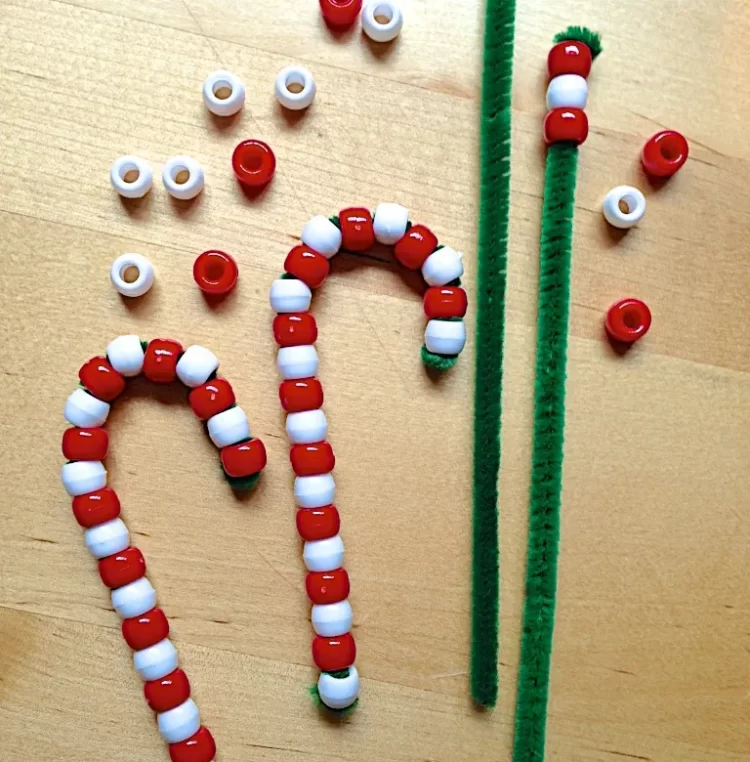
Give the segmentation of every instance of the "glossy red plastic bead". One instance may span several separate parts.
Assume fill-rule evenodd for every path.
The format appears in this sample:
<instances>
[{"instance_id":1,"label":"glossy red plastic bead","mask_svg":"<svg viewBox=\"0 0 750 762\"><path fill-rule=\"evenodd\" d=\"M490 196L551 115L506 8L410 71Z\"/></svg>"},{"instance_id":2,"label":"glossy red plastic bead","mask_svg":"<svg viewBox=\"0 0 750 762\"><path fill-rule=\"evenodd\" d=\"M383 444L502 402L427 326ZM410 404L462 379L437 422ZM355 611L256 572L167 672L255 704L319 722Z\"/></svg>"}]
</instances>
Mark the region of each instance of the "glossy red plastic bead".
<instances>
[{"instance_id":1,"label":"glossy red plastic bead","mask_svg":"<svg viewBox=\"0 0 750 762\"><path fill-rule=\"evenodd\" d=\"M399 241L395 244L394 253L395 258L405 267L412 270L420 269L429 255L433 253L438 245L438 239L426 226L418 224L412 226Z\"/></svg>"},{"instance_id":2,"label":"glossy red plastic bead","mask_svg":"<svg viewBox=\"0 0 750 762\"><path fill-rule=\"evenodd\" d=\"M234 150L232 157L232 164L235 175L241 184L250 188L259 188L269 184L275 172L276 162L275 156L272 150L266 143L253 139L240 142Z\"/></svg>"},{"instance_id":3,"label":"glossy red plastic bead","mask_svg":"<svg viewBox=\"0 0 750 762\"><path fill-rule=\"evenodd\" d=\"M356 645L351 632L331 638L316 636L312 643L312 649L313 659L316 665L321 671L332 672L345 669L355 663L356 657Z\"/></svg>"},{"instance_id":4,"label":"glossy red plastic bead","mask_svg":"<svg viewBox=\"0 0 750 762\"><path fill-rule=\"evenodd\" d=\"M139 616L126 619L122 621L122 634L129 647L135 651L147 648L167 638L169 634L169 624L165 614L160 608L154 608Z\"/></svg>"},{"instance_id":5,"label":"glossy red plastic bead","mask_svg":"<svg viewBox=\"0 0 750 762\"><path fill-rule=\"evenodd\" d=\"M321 10L326 22L332 26L339 27L347 27L352 25L357 19L361 11L362 5L362 0L319 0Z\"/></svg>"},{"instance_id":6,"label":"glossy red plastic bead","mask_svg":"<svg viewBox=\"0 0 750 762\"><path fill-rule=\"evenodd\" d=\"M115 519L120 515L120 502L114 490L108 487L75 497L72 502L72 509L75 517L80 526L87 528Z\"/></svg>"},{"instance_id":7,"label":"glossy red plastic bead","mask_svg":"<svg viewBox=\"0 0 750 762\"><path fill-rule=\"evenodd\" d=\"M223 469L228 476L238 478L258 473L266 466L267 456L264 444L260 439L250 439L252 440L221 448L220 455Z\"/></svg>"},{"instance_id":8,"label":"glossy red plastic bead","mask_svg":"<svg viewBox=\"0 0 750 762\"><path fill-rule=\"evenodd\" d=\"M592 56L591 49L583 42L572 40L557 43L550 51L548 58L548 70L550 79L563 74L575 74L587 79L592 65Z\"/></svg>"},{"instance_id":9,"label":"glossy red plastic bead","mask_svg":"<svg viewBox=\"0 0 750 762\"><path fill-rule=\"evenodd\" d=\"M138 548L130 547L120 552L106 557L100 560L98 566L101 579L107 587L115 589L131 583L144 576L146 572L146 564L142 553Z\"/></svg>"},{"instance_id":10,"label":"glossy red plastic bead","mask_svg":"<svg viewBox=\"0 0 750 762\"><path fill-rule=\"evenodd\" d=\"M144 358L143 373L150 381L158 383L172 383L176 378L176 365L183 351L182 345L175 340L157 338L150 341L147 347Z\"/></svg>"},{"instance_id":11,"label":"glossy red plastic bead","mask_svg":"<svg viewBox=\"0 0 750 762\"><path fill-rule=\"evenodd\" d=\"M229 382L223 378L216 378L192 390L189 395L189 402L194 413L201 420L205 420L231 407L236 402L233 390Z\"/></svg>"},{"instance_id":12,"label":"glossy red plastic bead","mask_svg":"<svg viewBox=\"0 0 750 762\"><path fill-rule=\"evenodd\" d=\"M144 694L149 707L155 712L162 712L167 711L178 706L189 698L191 690L189 681L184 671L179 668L158 680L148 681L144 684Z\"/></svg>"},{"instance_id":13,"label":"glossy red plastic bead","mask_svg":"<svg viewBox=\"0 0 750 762\"><path fill-rule=\"evenodd\" d=\"M70 461L79 460L89 460L100 461L106 457L108 450L108 434L106 429L98 427L92 428L83 428L73 427L65 430L62 442L62 451L65 458Z\"/></svg>"},{"instance_id":14,"label":"glossy red plastic bead","mask_svg":"<svg viewBox=\"0 0 750 762\"><path fill-rule=\"evenodd\" d=\"M279 314L274 318L273 325L274 338L279 346L284 347L314 344L317 339L318 333L315 319L309 311L302 313L289 313Z\"/></svg>"},{"instance_id":15,"label":"glossy red plastic bead","mask_svg":"<svg viewBox=\"0 0 750 762\"><path fill-rule=\"evenodd\" d=\"M200 254L196 259L193 266L193 278L202 292L209 295L218 296L229 293L236 285L238 278L238 267L234 259L227 253L217 250L209 250Z\"/></svg>"},{"instance_id":16,"label":"glossy red plastic bead","mask_svg":"<svg viewBox=\"0 0 750 762\"><path fill-rule=\"evenodd\" d=\"M282 407L287 413L291 413L317 409L323 405L324 397L322 386L315 377L295 380L285 380L280 384L279 395Z\"/></svg>"},{"instance_id":17,"label":"glossy red plastic bead","mask_svg":"<svg viewBox=\"0 0 750 762\"><path fill-rule=\"evenodd\" d=\"M641 158L644 169L649 175L660 177L668 177L674 175L687 161L689 150L688 142L683 135L676 131L668 130L657 133L648 140L643 148Z\"/></svg>"},{"instance_id":18,"label":"glossy red plastic bead","mask_svg":"<svg viewBox=\"0 0 750 762\"><path fill-rule=\"evenodd\" d=\"M304 245L297 245L287 255L284 265L284 270L305 283L312 289L319 287L324 282L330 271L330 262L326 257Z\"/></svg>"},{"instance_id":19,"label":"glossy red plastic bead","mask_svg":"<svg viewBox=\"0 0 750 762\"><path fill-rule=\"evenodd\" d=\"M354 252L366 251L374 244L375 240L373 221L370 211L363 207L353 207L342 210L339 214L339 222L342 235L342 248Z\"/></svg>"},{"instance_id":20,"label":"glossy red plastic bead","mask_svg":"<svg viewBox=\"0 0 750 762\"><path fill-rule=\"evenodd\" d=\"M124 378L114 369L105 357L97 356L86 362L79 370L79 378L81 382L96 398L108 402L112 401L124 391L126 383Z\"/></svg>"},{"instance_id":21,"label":"glossy red plastic bead","mask_svg":"<svg viewBox=\"0 0 750 762\"><path fill-rule=\"evenodd\" d=\"M466 314L468 303L466 292L461 287L442 286L438 287L432 287L427 290L424 297L424 309L426 316L430 319L437 319L455 317L462 317Z\"/></svg>"},{"instance_id":22,"label":"glossy red plastic bead","mask_svg":"<svg viewBox=\"0 0 750 762\"><path fill-rule=\"evenodd\" d=\"M171 762L212 762L216 754L216 744L209 730L202 725L199 730L192 736L184 741L168 745Z\"/></svg>"},{"instance_id":23,"label":"glossy red plastic bead","mask_svg":"<svg viewBox=\"0 0 750 762\"><path fill-rule=\"evenodd\" d=\"M335 603L346 599L349 595L350 585L348 574L345 569L339 568L331 571L321 572L308 572L306 579L306 588L308 596L313 604L320 605Z\"/></svg>"},{"instance_id":24,"label":"glossy red plastic bead","mask_svg":"<svg viewBox=\"0 0 750 762\"><path fill-rule=\"evenodd\" d=\"M326 441L310 444L294 444L290 450L290 460L294 471L297 476L311 476L329 473L335 467L335 457L331 445Z\"/></svg>"},{"instance_id":25,"label":"glossy red plastic bead","mask_svg":"<svg viewBox=\"0 0 750 762\"><path fill-rule=\"evenodd\" d=\"M315 541L329 538L339 533L340 525L340 516L334 504L320 507L298 509L296 517L297 531L304 541Z\"/></svg>"},{"instance_id":26,"label":"glossy red plastic bead","mask_svg":"<svg viewBox=\"0 0 750 762\"><path fill-rule=\"evenodd\" d=\"M588 120L584 111L576 108L555 108L548 112L544 121L544 140L548 145L560 142L573 142L577 144L583 143L588 135Z\"/></svg>"},{"instance_id":27,"label":"glossy red plastic bead","mask_svg":"<svg viewBox=\"0 0 750 762\"><path fill-rule=\"evenodd\" d=\"M618 301L609 308L605 322L606 329L611 338L617 341L625 343L632 343L642 338L649 330L651 323L651 312L645 303L636 299L629 298Z\"/></svg>"}]
</instances>

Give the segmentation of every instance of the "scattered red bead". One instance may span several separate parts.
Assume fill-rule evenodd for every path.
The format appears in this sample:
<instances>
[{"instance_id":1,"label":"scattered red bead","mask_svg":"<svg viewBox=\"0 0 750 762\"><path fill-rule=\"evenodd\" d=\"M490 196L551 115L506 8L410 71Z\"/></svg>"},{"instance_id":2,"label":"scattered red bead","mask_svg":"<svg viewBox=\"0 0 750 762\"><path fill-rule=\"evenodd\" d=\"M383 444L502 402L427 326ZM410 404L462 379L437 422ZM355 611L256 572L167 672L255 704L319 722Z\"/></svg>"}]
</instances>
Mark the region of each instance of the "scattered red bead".
<instances>
[{"instance_id":1,"label":"scattered red bead","mask_svg":"<svg viewBox=\"0 0 750 762\"><path fill-rule=\"evenodd\" d=\"M267 456L264 444L260 439L250 439L252 440L221 448L220 455L223 469L229 477L240 478L261 472L265 467L267 462Z\"/></svg>"},{"instance_id":2,"label":"scattered red bead","mask_svg":"<svg viewBox=\"0 0 750 762\"><path fill-rule=\"evenodd\" d=\"M147 347L144 358L143 373L150 381L158 383L172 383L176 378L176 366L183 349L182 345L175 340L157 338L150 341Z\"/></svg>"},{"instance_id":3,"label":"scattered red bead","mask_svg":"<svg viewBox=\"0 0 750 762\"><path fill-rule=\"evenodd\" d=\"M238 280L238 267L234 259L227 253L217 250L210 250L204 252L197 257L193 266L193 278L202 292L209 295L218 296L226 294L233 290Z\"/></svg>"},{"instance_id":4,"label":"scattered red bead","mask_svg":"<svg viewBox=\"0 0 750 762\"><path fill-rule=\"evenodd\" d=\"M327 442L321 442L310 444L294 444L290 450L290 460L294 471L297 476L311 476L329 473L335 467L335 457L331 445Z\"/></svg>"},{"instance_id":5,"label":"scattered red bead","mask_svg":"<svg viewBox=\"0 0 750 762\"><path fill-rule=\"evenodd\" d=\"M629 298L618 301L609 308L605 322L606 329L611 338L622 343L632 343L642 338L649 330L651 323L651 314L647 305L640 300Z\"/></svg>"},{"instance_id":6,"label":"scattered red bead","mask_svg":"<svg viewBox=\"0 0 750 762\"><path fill-rule=\"evenodd\" d=\"M216 378L192 390L189 395L189 402L193 411L198 418L203 421L231 407L235 402L235 395L229 382L223 378Z\"/></svg>"},{"instance_id":7,"label":"scattered red bead","mask_svg":"<svg viewBox=\"0 0 750 762\"><path fill-rule=\"evenodd\" d=\"M573 142L577 144L583 143L588 135L588 120L584 111L576 108L555 108L548 112L544 121L544 140L548 145L559 142Z\"/></svg>"},{"instance_id":8,"label":"scattered red bead","mask_svg":"<svg viewBox=\"0 0 750 762\"><path fill-rule=\"evenodd\" d=\"M330 571L324 572L308 572L306 579L306 588L308 596L313 604L320 605L335 603L346 599L349 595L350 585L348 574L345 569L341 568Z\"/></svg>"},{"instance_id":9,"label":"scattered red bead","mask_svg":"<svg viewBox=\"0 0 750 762\"><path fill-rule=\"evenodd\" d=\"M250 139L237 144L232 156L232 164L235 175L241 184L250 188L259 188L269 184L275 172L276 162L275 156L271 148L265 143L258 140Z\"/></svg>"},{"instance_id":10,"label":"scattered red bead","mask_svg":"<svg viewBox=\"0 0 750 762\"><path fill-rule=\"evenodd\" d=\"M276 342L280 347L285 347L314 344L317 339L318 333L315 319L310 312L292 313L278 314L273 320L273 331Z\"/></svg>"},{"instance_id":11,"label":"scattered red bead","mask_svg":"<svg viewBox=\"0 0 750 762\"><path fill-rule=\"evenodd\" d=\"M313 659L316 665L321 671L332 672L344 669L351 666L356 661L356 644L350 632L343 635L331 638L316 636L312 643Z\"/></svg>"},{"instance_id":12,"label":"scattered red bead","mask_svg":"<svg viewBox=\"0 0 750 762\"><path fill-rule=\"evenodd\" d=\"M106 557L100 560L98 566L101 579L106 586L113 589L129 584L144 576L146 572L146 564L142 552L136 548L130 547L120 552Z\"/></svg>"},{"instance_id":13,"label":"scattered red bead","mask_svg":"<svg viewBox=\"0 0 750 762\"><path fill-rule=\"evenodd\" d=\"M339 513L334 505L327 505L322 507L298 509L296 517L297 531L304 541L315 541L329 538L339 533L340 525Z\"/></svg>"},{"instance_id":14,"label":"scattered red bead","mask_svg":"<svg viewBox=\"0 0 750 762\"><path fill-rule=\"evenodd\" d=\"M113 489L106 487L99 490L75 497L72 502L73 513L80 526L87 528L115 519L120 515L120 504L117 496Z\"/></svg>"},{"instance_id":15,"label":"scattered red bead","mask_svg":"<svg viewBox=\"0 0 750 762\"><path fill-rule=\"evenodd\" d=\"M424 297L424 309L426 316L430 319L437 319L455 317L462 317L466 314L468 303L466 292L461 287L442 286L438 287L432 287L427 290Z\"/></svg>"},{"instance_id":16,"label":"scattered red bead","mask_svg":"<svg viewBox=\"0 0 750 762\"><path fill-rule=\"evenodd\" d=\"M674 175L687 161L689 150L688 142L679 132L668 130L657 133L648 140L644 146L641 157L643 167L648 174L657 177L668 177Z\"/></svg>"},{"instance_id":17,"label":"scattered red bead","mask_svg":"<svg viewBox=\"0 0 750 762\"><path fill-rule=\"evenodd\" d=\"M347 27L352 25L357 19L361 11L362 5L362 0L319 0L321 10L325 20L330 25L336 27Z\"/></svg>"},{"instance_id":18,"label":"scattered red bead","mask_svg":"<svg viewBox=\"0 0 750 762\"><path fill-rule=\"evenodd\" d=\"M169 745L170 758L172 762L212 762L216 754L216 744L209 730L202 726L194 735L182 742Z\"/></svg>"},{"instance_id":19,"label":"scattered red bead","mask_svg":"<svg viewBox=\"0 0 750 762\"><path fill-rule=\"evenodd\" d=\"M126 384L125 380L111 365L105 357L98 356L93 358L84 364L79 371L79 378L84 387L100 400L109 402L113 400L123 392Z\"/></svg>"},{"instance_id":20,"label":"scattered red bead","mask_svg":"<svg viewBox=\"0 0 750 762\"><path fill-rule=\"evenodd\" d=\"M87 460L100 461L106 457L108 450L108 434L105 428L82 428L75 427L67 429L64 433L62 444L62 451L65 458L70 461L79 460Z\"/></svg>"},{"instance_id":21,"label":"scattered red bead","mask_svg":"<svg viewBox=\"0 0 750 762\"><path fill-rule=\"evenodd\" d=\"M339 214L339 222L342 235L342 248L349 251L356 252L366 251L374 244L375 240L373 221L370 211L362 207L353 207L342 210Z\"/></svg>"},{"instance_id":22,"label":"scattered red bead","mask_svg":"<svg viewBox=\"0 0 750 762\"><path fill-rule=\"evenodd\" d=\"M147 648L167 638L169 634L169 623L163 611L159 608L154 608L137 617L125 619L122 623L122 634L129 647L135 651Z\"/></svg>"},{"instance_id":23,"label":"scattered red bead","mask_svg":"<svg viewBox=\"0 0 750 762\"><path fill-rule=\"evenodd\" d=\"M178 706L188 699L191 691L189 681L184 671L178 668L164 677L157 680L147 681L144 685L144 694L149 707L155 712L165 712Z\"/></svg>"},{"instance_id":24,"label":"scattered red bead","mask_svg":"<svg viewBox=\"0 0 750 762\"><path fill-rule=\"evenodd\" d=\"M288 254L284 264L285 271L307 284L312 289L317 288L324 282L330 271L330 262L326 257L304 245L297 245Z\"/></svg>"},{"instance_id":25,"label":"scattered red bead","mask_svg":"<svg viewBox=\"0 0 750 762\"><path fill-rule=\"evenodd\" d=\"M321 384L315 377L295 380L286 380L281 383L279 390L280 401L284 410L288 413L300 412L319 408L323 405L324 397Z\"/></svg>"},{"instance_id":26,"label":"scattered red bead","mask_svg":"<svg viewBox=\"0 0 750 762\"><path fill-rule=\"evenodd\" d=\"M429 255L433 253L438 245L438 239L426 226L418 224L412 226L399 241L395 244L394 253L395 258L405 267L412 270L420 269Z\"/></svg>"},{"instance_id":27,"label":"scattered red bead","mask_svg":"<svg viewBox=\"0 0 750 762\"><path fill-rule=\"evenodd\" d=\"M592 54L590 48L584 42L570 40L558 43L551 49L548 58L548 70L550 79L563 74L575 74L587 79L592 65Z\"/></svg>"}]
</instances>

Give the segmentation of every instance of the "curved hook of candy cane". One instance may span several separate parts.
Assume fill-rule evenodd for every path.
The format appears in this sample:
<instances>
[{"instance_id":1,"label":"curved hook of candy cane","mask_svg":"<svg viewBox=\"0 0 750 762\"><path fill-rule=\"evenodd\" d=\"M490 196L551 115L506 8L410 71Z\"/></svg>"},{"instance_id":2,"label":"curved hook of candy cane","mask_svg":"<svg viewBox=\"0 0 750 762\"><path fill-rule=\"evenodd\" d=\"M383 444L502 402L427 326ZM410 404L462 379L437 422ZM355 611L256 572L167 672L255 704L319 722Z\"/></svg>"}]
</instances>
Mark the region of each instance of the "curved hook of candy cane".
<instances>
[{"instance_id":1,"label":"curved hook of candy cane","mask_svg":"<svg viewBox=\"0 0 750 762\"><path fill-rule=\"evenodd\" d=\"M141 551L130 545L129 531L120 517L120 504L116 493L107 486L107 472L102 462L108 452L108 434L104 426L112 403L125 389L126 379L142 374L155 383L168 383L178 379L190 389L189 403L200 420L206 423L208 434L220 451L221 468L225 477L234 490L252 489L266 464L266 452L262 440L251 438L247 416L237 404L230 382L217 377L218 360L210 350L194 344L185 350L178 342L162 338L143 343L137 335L124 335L111 341L104 356L97 356L86 362L79 371L81 386L68 397L63 415L72 426L63 433L62 451L68 462L62 467L62 482L72 499L75 518L85 530L85 544L98 563L101 579L111 590L112 604L122 620L123 637L134 652L134 666L145 683L144 690L149 707L157 713L158 730L168 745L172 762L211 762L217 751L210 731L201 725L198 707L190 697L190 684L184 672L178 668L178 653L169 638L169 625L163 611L156 607L156 592L146 576L146 564Z\"/></svg>"}]
</instances>

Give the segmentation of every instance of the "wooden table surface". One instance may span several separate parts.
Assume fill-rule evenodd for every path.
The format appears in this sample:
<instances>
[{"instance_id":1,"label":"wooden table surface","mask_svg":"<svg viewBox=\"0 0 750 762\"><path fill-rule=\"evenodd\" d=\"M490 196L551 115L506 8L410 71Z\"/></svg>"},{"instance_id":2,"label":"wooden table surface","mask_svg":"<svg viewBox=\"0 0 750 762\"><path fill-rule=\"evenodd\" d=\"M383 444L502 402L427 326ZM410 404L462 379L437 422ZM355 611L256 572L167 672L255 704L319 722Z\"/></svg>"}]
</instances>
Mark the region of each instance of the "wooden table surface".
<instances>
[{"instance_id":1,"label":"wooden table surface","mask_svg":"<svg viewBox=\"0 0 750 762\"><path fill-rule=\"evenodd\" d=\"M363 685L360 709L342 725L321 719L304 690L316 678L309 653L311 634L270 326L269 286L310 215L397 200L466 256L468 295L475 296L482 7L480 1L404 0L406 24L396 45L376 47L355 31L336 38L324 28L315 0L2 0L0 7L1 444L0 549L0 759L4 762L135 762L167 760L117 622L59 480L62 410L81 363L123 332L206 344L218 355L270 456L261 486L248 499L236 500L217 470L215 452L179 392L138 383L112 411L109 471L134 539L142 549L204 719L218 740L220 761L457 762L510 759L519 650L529 479L546 54L553 34L573 22L603 31L605 50L590 76L590 136L581 152L576 212L559 605L552 670L547 759L559 762L711 762L750 759L749 288L750 172L750 9L744 0L663 2L519 1L514 86L512 219L509 263L501 488L502 599L501 693L495 712L477 713L468 697L471 446L474 343L442 382L430 381L418 360L423 324L420 285L387 263L341 255L316 301L322 378L327 398ZM647 136L667 126L685 132L692 148L688 166L663 187L651 187L639 170L639 151ZM234 144L251 135L271 143L279 160L275 181L260 199L246 199L232 177L229 159ZM602 316L613 300L642 297L654 311L651 333L625 357L616 355L603 338ZM208 247L228 250L240 263L240 286L220 307L208 308L191 279L192 260ZM199 95L203 78L217 67L235 71L247 84L247 106L235 120L210 119ZM309 66L318 81L318 96L309 114L285 116L273 98L274 74L293 61ZM649 199L643 224L622 237L607 228L598 207L607 189L624 182L638 185ZM109 264L127 250L147 255L157 270L157 284L143 300L123 301L108 282ZM142 156L155 167L154 189L142 203L122 203L108 184L109 165L124 152ZM159 180L162 163L175 153L193 155L206 168L206 190L192 205L171 201Z\"/></svg>"}]
</instances>

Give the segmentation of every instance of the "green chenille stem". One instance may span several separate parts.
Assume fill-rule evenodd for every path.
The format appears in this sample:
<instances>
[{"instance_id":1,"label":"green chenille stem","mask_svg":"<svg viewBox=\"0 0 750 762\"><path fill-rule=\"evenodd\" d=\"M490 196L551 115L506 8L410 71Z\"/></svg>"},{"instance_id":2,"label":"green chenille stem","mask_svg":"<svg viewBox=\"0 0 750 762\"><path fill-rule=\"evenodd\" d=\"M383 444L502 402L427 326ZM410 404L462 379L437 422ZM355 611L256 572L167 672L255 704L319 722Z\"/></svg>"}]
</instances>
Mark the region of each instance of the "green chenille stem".
<instances>
[{"instance_id":1,"label":"green chenille stem","mask_svg":"<svg viewBox=\"0 0 750 762\"><path fill-rule=\"evenodd\" d=\"M480 215L478 245L478 296L476 334L476 359L474 427L472 597L472 623L470 679L472 699L481 706L492 707L496 704L498 689L499 545L498 526L498 477L500 462L501 401L510 195L511 107L515 6L515 0L488 0L486 7L481 122Z\"/></svg>"}]
</instances>

